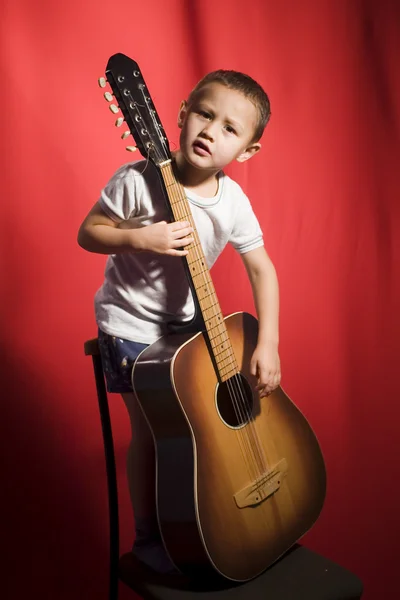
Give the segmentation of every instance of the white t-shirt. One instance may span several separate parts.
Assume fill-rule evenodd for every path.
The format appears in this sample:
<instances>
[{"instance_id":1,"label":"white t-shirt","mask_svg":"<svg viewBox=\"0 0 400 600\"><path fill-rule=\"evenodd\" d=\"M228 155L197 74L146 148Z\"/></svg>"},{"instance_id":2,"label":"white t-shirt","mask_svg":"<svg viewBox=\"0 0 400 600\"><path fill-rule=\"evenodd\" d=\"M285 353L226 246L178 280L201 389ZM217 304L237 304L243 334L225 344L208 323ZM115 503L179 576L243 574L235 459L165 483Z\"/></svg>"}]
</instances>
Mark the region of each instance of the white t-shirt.
<instances>
[{"instance_id":1,"label":"white t-shirt","mask_svg":"<svg viewBox=\"0 0 400 600\"><path fill-rule=\"evenodd\" d=\"M148 344L168 332L168 322L189 322L194 314L194 304L188 281L183 266L183 258L147 252L126 252L109 256L106 263L104 283L95 295L95 311L97 324L101 330L113 336ZM221 172L217 195L212 198L202 198L185 189L209 270L228 242L241 254L263 245L262 231L248 199L238 184ZM116 172L101 193L100 205L108 216L125 228L137 228L170 219L157 168L143 160L125 165Z\"/></svg>"}]
</instances>

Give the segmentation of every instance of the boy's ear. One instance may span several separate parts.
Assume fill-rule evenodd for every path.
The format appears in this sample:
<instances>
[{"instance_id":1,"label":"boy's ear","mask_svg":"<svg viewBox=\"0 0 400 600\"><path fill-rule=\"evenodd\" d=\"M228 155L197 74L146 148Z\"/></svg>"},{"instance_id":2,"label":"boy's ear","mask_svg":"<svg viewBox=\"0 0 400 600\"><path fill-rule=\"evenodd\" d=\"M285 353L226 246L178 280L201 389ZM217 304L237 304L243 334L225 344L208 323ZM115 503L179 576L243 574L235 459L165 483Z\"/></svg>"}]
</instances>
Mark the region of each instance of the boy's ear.
<instances>
[{"instance_id":1,"label":"boy's ear","mask_svg":"<svg viewBox=\"0 0 400 600\"><path fill-rule=\"evenodd\" d=\"M179 128L182 128L187 112L187 103L184 99L181 103L178 115L178 119L177 123Z\"/></svg>"},{"instance_id":2,"label":"boy's ear","mask_svg":"<svg viewBox=\"0 0 400 600\"><path fill-rule=\"evenodd\" d=\"M261 147L261 143L253 143L242 152L236 159L239 162L244 162L250 159L255 154L260 151Z\"/></svg>"}]
</instances>

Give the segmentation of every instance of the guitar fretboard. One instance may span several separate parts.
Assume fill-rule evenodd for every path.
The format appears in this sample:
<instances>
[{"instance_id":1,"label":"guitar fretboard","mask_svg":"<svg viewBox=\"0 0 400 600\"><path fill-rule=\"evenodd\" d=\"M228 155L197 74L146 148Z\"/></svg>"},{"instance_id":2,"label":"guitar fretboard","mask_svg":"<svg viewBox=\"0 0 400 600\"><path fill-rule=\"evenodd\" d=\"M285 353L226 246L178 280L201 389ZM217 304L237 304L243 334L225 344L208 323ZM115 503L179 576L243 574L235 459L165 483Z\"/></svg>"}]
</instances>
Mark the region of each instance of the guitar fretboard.
<instances>
[{"instance_id":1,"label":"guitar fretboard","mask_svg":"<svg viewBox=\"0 0 400 600\"><path fill-rule=\"evenodd\" d=\"M191 235L194 239L193 243L185 247L188 251L186 258L190 272L191 277L205 325L210 344L221 381L225 381L239 371L214 287L199 239L190 208L183 186L176 181L171 162L167 162L160 166L161 173L168 196L173 215L176 221L189 221L194 231Z\"/></svg>"}]
</instances>

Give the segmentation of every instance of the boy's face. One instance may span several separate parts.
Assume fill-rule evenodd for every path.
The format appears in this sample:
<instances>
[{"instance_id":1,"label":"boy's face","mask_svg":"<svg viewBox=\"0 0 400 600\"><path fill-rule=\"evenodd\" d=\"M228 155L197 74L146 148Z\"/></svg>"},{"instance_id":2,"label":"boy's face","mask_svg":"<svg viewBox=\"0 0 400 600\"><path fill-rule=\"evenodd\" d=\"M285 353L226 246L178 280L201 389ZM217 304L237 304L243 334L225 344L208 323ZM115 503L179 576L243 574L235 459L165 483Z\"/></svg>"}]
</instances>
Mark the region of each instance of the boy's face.
<instances>
[{"instance_id":1,"label":"boy's face","mask_svg":"<svg viewBox=\"0 0 400 600\"><path fill-rule=\"evenodd\" d=\"M186 160L195 168L213 171L219 171L235 159L241 162L245 161L260 149L261 144L252 142L257 122L257 110L253 103L240 92L229 88L217 82L213 82L206 85L197 92L190 106L182 102L178 120L178 124L181 129L180 142L180 149Z\"/></svg>"}]
</instances>

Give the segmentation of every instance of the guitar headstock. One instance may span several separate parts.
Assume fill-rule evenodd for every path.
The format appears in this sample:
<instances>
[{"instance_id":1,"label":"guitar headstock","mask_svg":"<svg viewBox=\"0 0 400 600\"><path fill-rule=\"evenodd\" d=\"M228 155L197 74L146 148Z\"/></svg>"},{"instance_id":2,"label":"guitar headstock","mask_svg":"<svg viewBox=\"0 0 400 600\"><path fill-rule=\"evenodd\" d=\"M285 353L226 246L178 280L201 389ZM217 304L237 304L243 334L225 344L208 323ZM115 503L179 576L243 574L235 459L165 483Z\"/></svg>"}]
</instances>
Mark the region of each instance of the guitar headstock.
<instances>
[{"instance_id":1,"label":"guitar headstock","mask_svg":"<svg viewBox=\"0 0 400 600\"><path fill-rule=\"evenodd\" d=\"M148 158L157 166L171 158L168 140L163 127L156 111L149 92L138 64L133 60L123 54L119 53L110 57L106 69L106 78L113 92L116 101L130 130L143 157ZM114 113L118 113L118 109L113 103L110 107ZM111 95L106 91L105 96L108 101L112 100ZM117 126L121 125L124 120L120 117L116 122ZM101 86L106 83L104 79L99 81ZM127 137L130 132L126 132L122 137Z\"/></svg>"}]
</instances>

